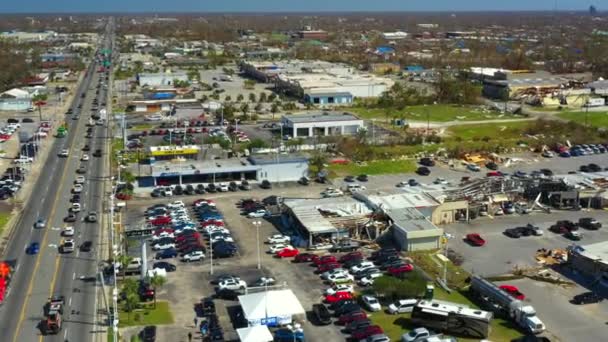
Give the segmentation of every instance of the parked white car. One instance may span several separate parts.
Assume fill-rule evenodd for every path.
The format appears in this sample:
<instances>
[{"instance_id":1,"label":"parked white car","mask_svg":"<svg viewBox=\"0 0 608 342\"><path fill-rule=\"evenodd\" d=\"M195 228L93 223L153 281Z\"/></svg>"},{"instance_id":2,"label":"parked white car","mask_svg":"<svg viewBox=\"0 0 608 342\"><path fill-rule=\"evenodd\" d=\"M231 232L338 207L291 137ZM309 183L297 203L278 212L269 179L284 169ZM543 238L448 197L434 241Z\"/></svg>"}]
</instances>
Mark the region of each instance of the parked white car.
<instances>
[{"instance_id":1,"label":"parked white car","mask_svg":"<svg viewBox=\"0 0 608 342\"><path fill-rule=\"evenodd\" d=\"M262 209L261 209L254 212L249 213L247 216L250 218L261 218L267 216L268 212L266 210Z\"/></svg>"},{"instance_id":2,"label":"parked white car","mask_svg":"<svg viewBox=\"0 0 608 342\"><path fill-rule=\"evenodd\" d=\"M13 160L13 163L18 164L24 164L31 163L33 162L33 158L24 156L20 156L19 158Z\"/></svg>"},{"instance_id":3,"label":"parked white car","mask_svg":"<svg viewBox=\"0 0 608 342\"><path fill-rule=\"evenodd\" d=\"M230 234L218 234L212 237L211 237L210 241L213 245L214 244L221 241L230 242L234 242L234 240Z\"/></svg>"},{"instance_id":4,"label":"parked white car","mask_svg":"<svg viewBox=\"0 0 608 342\"><path fill-rule=\"evenodd\" d=\"M354 278L352 275L348 274L346 275L334 275L330 276L327 278L328 282L332 283L337 284L345 283L354 282Z\"/></svg>"},{"instance_id":5,"label":"parked white car","mask_svg":"<svg viewBox=\"0 0 608 342\"><path fill-rule=\"evenodd\" d=\"M201 251L194 251L184 255L181 259L182 261L187 262L198 261L202 260L205 256L203 252Z\"/></svg>"},{"instance_id":6,"label":"parked white car","mask_svg":"<svg viewBox=\"0 0 608 342\"><path fill-rule=\"evenodd\" d=\"M373 273L366 276L358 280L360 281L356 282L361 286L369 286L373 284L375 279L381 277L382 275L382 273L378 273Z\"/></svg>"},{"instance_id":7,"label":"parked white car","mask_svg":"<svg viewBox=\"0 0 608 342\"><path fill-rule=\"evenodd\" d=\"M403 300L398 300L397 302L393 303L388 306L388 313L392 314L403 313L408 313L412 312L413 308L418 303L418 299L405 299Z\"/></svg>"},{"instance_id":8,"label":"parked white car","mask_svg":"<svg viewBox=\"0 0 608 342\"><path fill-rule=\"evenodd\" d=\"M373 296L369 295L365 295L363 296L362 297L362 301L364 305L369 311L376 312L381 310L381 305L377 298Z\"/></svg>"},{"instance_id":9,"label":"parked white car","mask_svg":"<svg viewBox=\"0 0 608 342\"><path fill-rule=\"evenodd\" d=\"M345 284L338 284L328 288L324 291L324 295L333 295L337 292L346 292L353 293L354 291L354 287L353 285Z\"/></svg>"},{"instance_id":10,"label":"parked white car","mask_svg":"<svg viewBox=\"0 0 608 342\"><path fill-rule=\"evenodd\" d=\"M275 244L270 246L269 249L269 253L274 254L281 250L286 249L284 248L289 248L293 249L294 247L288 244L284 243L278 243L280 244Z\"/></svg>"},{"instance_id":11,"label":"parked white car","mask_svg":"<svg viewBox=\"0 0 608 342\"><path fill-rule=\"evenodd\" d=\"M339 197L344 195L344 194L341 190L332 188L327 188L325 191L321 192L321 196L325 198Z\"/></svg>"},{"instance_id":12,"label":"parked white car","mask_svg":"<svg viewBox=\"0 0 608 342\"><path fill-rule=\"evenodd\" d=\"M351 273L356 273L363 270L376 267L375 266L375 264L373 262L369 261L364 261L350 268Z\"/></svg>"},{"instance_id":13,"label":"parked white car","mask_svg":"<svg viewBox=\"0 0 608 342\"><path fill-rule=\"evenodd\" d=\"M153 245L152 249L155 250L163 250L173 248L175 248L175 244L173 243L162 243L164 244L159 244Z\"/></svg>"},{"instance_id":14,"label":"parked white car","mask_svg":"<svg viewBox=\"0 0 608 342\"><path fill-rule=\"evenodd\" d=\"M267 243L272 244L284 243L287 244L291 242L291 238L288 236L280 234L275 234L267 238Z\"/></svg>"},{"instance_id":15,"label":"parked white car","mask_svg":"<svg viewBox=\"0 0 608 342\"><path fill-rule=\"evenodd\" d=\"M324 279L328 279L329 276L336 275L347 275L349 274L347 270L342 268L335 268L337 269L330 270L325 272L321 274L321 278Z\"/></svg>"},{"instance_id":16,"label":"parked white car","mask_svg":"<svg viewBox=\"0 0 608 342\"><path fill-rule=\"evenodd\" d=\"M174 234L170 232L164 231L162 231L162 232L156 235L153 235L152 238L153 241L158 240L164 238L174 238Z\"/></svg>"},{"instance_id":17,"label":"parked white car","mask_svg":"<svg viewBox=\"0 0 608 342\"><path fill-rule=\"evenodd\" d=\"M245 289L247 286L246 282L240 279L228 279L221 281L218 285L219 289L222 290L222 289L235 290Z\"/></svg>"}]
</instances>

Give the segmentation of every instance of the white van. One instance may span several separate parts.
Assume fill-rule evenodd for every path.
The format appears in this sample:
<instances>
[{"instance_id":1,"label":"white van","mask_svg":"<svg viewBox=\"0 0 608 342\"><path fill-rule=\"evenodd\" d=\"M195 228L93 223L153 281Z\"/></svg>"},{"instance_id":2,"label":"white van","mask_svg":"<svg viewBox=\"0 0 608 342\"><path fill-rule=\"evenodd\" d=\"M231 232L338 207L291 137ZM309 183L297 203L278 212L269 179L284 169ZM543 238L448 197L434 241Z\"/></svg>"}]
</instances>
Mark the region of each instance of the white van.
<instances>
[{"instance_id":1,"label":"white van","mask_svg":"<svg viewBox=\"0 0 608 342\"><path fill-rule=\"evenodd\" d=\"M366 187L362 185L358 184L348 184L346 188L346 191L353 193L361 191L366 190Z\"/></svg>"}]
</instances>

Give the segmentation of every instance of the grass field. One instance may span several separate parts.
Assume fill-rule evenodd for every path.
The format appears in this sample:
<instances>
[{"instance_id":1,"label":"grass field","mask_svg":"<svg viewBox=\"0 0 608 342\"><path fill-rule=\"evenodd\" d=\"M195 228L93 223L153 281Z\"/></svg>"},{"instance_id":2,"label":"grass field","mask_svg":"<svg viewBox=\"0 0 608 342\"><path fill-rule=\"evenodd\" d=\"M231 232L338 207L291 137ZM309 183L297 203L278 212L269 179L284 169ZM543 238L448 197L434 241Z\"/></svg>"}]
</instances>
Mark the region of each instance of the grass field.
<instances>
[{"instance_id":1,"label":"grass field","mask_svg":"<svg viewBox=\"0 0 608 342\"><path fill-rule=\"evenodd\" d=\"M130 313L130 318L128 313L123 311L119 311L119 327L136 326L171 324L174 322L172 314L169 307L169 303L164 301L158 301L155 308L153 308L153 303L142 304L142 309L136 310Z\"/></svg>"},{"instance_id":2,"label":"grass field","mask_svg":"<svg viewBox=\"0 0 608 342\"><path fill-rule=\"evenodd\" d=\"M519 122L508 122L482 124L450 126L446 131L453 137L458 137L465 141L475 139L481 139L485 137L505 139L516 139L521 138L524 129L530 125L530 122L524 121Z\"/></svg>"},{"instance_id":3,"label":"grass field","mask_svg":"<svg viewBox=\"0 0 608 342\"><path fill-rule=\"evenodd\" d=\"M410 319L411 315L409 313L405 314L391 315L383 311L370 314L370 318L374 324L380 325L392 341L400 341L401 335L416 327L411 323ZM495 341L510 341L522 335L512 323L503 319L494 318L491 323L491 331L488 340ZM454 302L464 304L472 307L477 308L470 300L456 290L449 294L440 288L435 287L435 299ZM458 337L458 341L479 341L478 339L466 338Z\"/></svg>"},{"instance_id":4,"label":"grass field","mask_svg":"<svg viewBox=\"0 0 608 342\"><path fill-rule=\"evenodd\" d=\"M388 110L388 120L395 118L403 118L414 121L427 121L427 112L429 121L434 122L461 121L491 120L496 119L506 119L512 117L507 115L502 115L498 112L485 109L475 106L457 106L438 104L440 105L416 106L409 106L402 110ZM385 109L377 108L372 109L359 107L355 107L350 110L365 119L378 119L387 121L387 112Z\"/></svg>"},{"instance_id":5,"label":"grass field","mask_svg":"<svg viewBox=\"0 0 608 342\"><path fill-rule=\"evenodd\" d=\"M2 233L5 228L6 224L7 224L11 217L11 213L9 212L0 212L0 234Z\"/></svg>"},{"instance_id":6,"label":"grass field","mask_svg":"<svg viewBox=\"0 0 608 342\"><path fill-rule=\"evenodd\" d=\"M558 117L581 124L585 125L585 118L587 115L587 124L596 127L608 127L608 112L591 112L587 113L583 112L565 112L557 114Z\"/></svg>"},{"instance_id":7,"label":"grass field","mask_svg":"<svg viewBox=\"0 0 608 342\"><path fill-rule=\"evenodd\" d=\"M343 165L337 164L333 164L328 167L330 172L338 176L342 176L351 175L355 176L361 174L373 175L384 174L391 174L412 172L416 170L416 165L414 161L408 160L390 160L379 160L361 163L351 163Z\"/></svg>"}]
</instances>

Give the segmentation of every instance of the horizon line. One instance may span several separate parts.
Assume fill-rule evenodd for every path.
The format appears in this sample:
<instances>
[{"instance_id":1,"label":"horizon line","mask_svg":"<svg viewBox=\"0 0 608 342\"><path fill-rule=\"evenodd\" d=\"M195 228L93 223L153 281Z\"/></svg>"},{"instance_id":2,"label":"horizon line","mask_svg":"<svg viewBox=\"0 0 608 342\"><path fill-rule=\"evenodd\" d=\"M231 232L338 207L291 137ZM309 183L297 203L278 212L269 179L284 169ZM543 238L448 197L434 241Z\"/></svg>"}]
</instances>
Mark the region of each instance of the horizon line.
<instances>
[{"instance_id":1,"label":"horizon line","mask_svg":"<svg viewBox=\"0 0 608 342\"><path fill-rule=\"evenodd\" d=\"M327 11L318 10L304 11L297 10L289 11L221 11L217 10L203 11L166 11L162 10L158 11L84 11L61 12L59 11L43 12L27 12L23 11L7 12L0 13L0 16L15 15L72 15L76 14L81 15L122 15L145 14L181 14L179 15L192 14L236 14L240 15L255 14L270 14L274 15L283 14L319 14L323 15L332 14L341 14L341 15L370 13L371 14L446 14L463 13L469 13L473 14L480 13L558 13L562 14L577 13L589 14L588 10L575 9L539 10L525 10L520 10L375 10ZM607 13L606 11L598 11L595 16Z\"/></svg>"}]
</instances>

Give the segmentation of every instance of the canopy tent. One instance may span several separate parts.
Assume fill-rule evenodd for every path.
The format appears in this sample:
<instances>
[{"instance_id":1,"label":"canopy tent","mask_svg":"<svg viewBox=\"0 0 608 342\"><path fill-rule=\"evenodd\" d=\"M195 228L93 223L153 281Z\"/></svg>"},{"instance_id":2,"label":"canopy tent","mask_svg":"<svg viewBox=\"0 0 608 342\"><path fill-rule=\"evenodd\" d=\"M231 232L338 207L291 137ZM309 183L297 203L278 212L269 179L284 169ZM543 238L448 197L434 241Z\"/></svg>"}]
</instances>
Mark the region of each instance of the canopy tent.
<instances>
[{"instance_id":1,"label":"canopy tent","mask_svg":"<svg viewBox=\"0 0 608 342\"><path fill-rule=\"evenodd\" d=\"M305 315L305 311L297 298L291 290L287 289L285 290L278 290L255 293L239 296L239 302L243 310L244 315L250 326L263 325L273 326L291 324L293 315Z\"/></svg>"},{"instance_id":2,"label":"canopy tent","mask_svg":"<svg viewBox=\"0 0 608 342\"><path fill-rule=\"evenodd\" d=\"M270 342L274 340L274 339L267 326L265 325L259 325L251 327L237 329L237 333L241 342Z\"/></svg>"}]
</instances>

